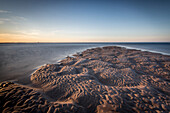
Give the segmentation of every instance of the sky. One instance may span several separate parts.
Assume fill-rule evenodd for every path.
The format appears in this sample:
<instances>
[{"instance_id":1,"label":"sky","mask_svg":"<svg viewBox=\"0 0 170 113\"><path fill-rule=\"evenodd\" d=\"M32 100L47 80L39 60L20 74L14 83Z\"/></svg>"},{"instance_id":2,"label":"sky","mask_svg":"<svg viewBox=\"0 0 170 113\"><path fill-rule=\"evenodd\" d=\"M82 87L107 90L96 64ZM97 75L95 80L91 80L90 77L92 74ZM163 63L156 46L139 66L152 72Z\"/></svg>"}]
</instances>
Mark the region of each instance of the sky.
<instances>
[{"instance_id":1,"label":"sky","mask_svg":"<svg viewBox=\"0 0 170 113\"><path fill-rule=\"evenodd\" d=\"M0 42L170 42L170 0L0 0Z\"/></svg>"}]
</instances>

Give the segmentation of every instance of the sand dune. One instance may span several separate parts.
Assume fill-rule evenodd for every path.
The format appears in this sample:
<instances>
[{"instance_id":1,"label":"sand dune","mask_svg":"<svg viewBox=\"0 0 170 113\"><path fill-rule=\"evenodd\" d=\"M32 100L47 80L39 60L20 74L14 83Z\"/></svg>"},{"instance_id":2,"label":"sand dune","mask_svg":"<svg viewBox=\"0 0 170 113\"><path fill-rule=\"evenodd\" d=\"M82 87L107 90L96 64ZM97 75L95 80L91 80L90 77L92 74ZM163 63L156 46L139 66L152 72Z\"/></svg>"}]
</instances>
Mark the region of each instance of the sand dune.
<instances>
[{"instance_id":1,"label":"sand dune","mask_svg":"<svg viewBox=\"0 0 170 113\"><path fill-rule=\"evenodd\" d=\"M170 56L144 51L123 48L114 46L107 47L90 49L89 49L79 54L75 54L74 57L68 57L61 61L60 64L48 64L42 67L37 70L31 75L31 79L32 83L37 85L43 90L43 94L39 93L35 90L31 90L30 88L24 88L19 85L10 83L2 83L0 92L1 102L1 109L3 112L8 111L12 111L23 110L31 108L38 108L36 112L55 112L58 110L61 112L78 112L82 113L84 112L91 113L96 112L100 113L129 112L170 112L170 81ZM37 97L32 97L31 93L35 93ZM16 104L7 104L12 102L16 100ZM20 98L23 96L28 96L28 98ZM19 105L20 101L26 101L23 103ZM51 102L49 98L54 99ZM42 104L40 99L44 99L43 100ZM13 97L19 98L17 100ZM9 108L8 106L12 106ZM41 110L45 109L45 111ZM30 90L31 94L29 92Z\"/></svg>"}]
</instances>

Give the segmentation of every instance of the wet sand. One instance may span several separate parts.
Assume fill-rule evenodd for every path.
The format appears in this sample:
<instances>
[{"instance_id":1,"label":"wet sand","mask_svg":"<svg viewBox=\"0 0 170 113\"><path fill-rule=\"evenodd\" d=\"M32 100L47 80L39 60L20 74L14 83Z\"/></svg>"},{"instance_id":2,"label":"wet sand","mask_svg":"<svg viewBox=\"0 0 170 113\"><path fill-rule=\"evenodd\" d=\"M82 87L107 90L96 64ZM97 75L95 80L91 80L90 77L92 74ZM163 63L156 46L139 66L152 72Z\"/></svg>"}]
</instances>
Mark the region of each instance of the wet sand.
<instances>
[{"instance_id":1,"label":"wet sand","mask_svg":"<svg viewBox=\"0 0 170 113\"><path fill-rule=\"evenodd\" d=\"M132 49L127 49L122 47L110 46L108 47L89 49L81 53L74 54L75 57L67 57L58 64L48 64L40 68L34 72L31 76L31 82L39 88L34 88L9 82L2 82L0 86L0 112L9 112L13 111L20 112L45 112L53 113L51 112L80 113L112 113L119 112L123 113L132 112L163 112L168 113L170 109L170 56L154 53Z\"/></svg>"}]
</instances>

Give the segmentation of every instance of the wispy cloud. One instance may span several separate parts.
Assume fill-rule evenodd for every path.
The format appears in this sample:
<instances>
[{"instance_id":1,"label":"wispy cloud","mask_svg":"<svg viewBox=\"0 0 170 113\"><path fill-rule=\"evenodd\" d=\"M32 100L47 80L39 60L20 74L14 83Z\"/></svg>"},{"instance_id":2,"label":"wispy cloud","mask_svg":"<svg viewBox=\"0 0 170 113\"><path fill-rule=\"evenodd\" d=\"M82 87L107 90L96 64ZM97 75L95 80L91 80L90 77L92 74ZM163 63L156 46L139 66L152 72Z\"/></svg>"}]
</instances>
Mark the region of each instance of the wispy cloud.
<instances>
[{"instance_id":1,"label":"wispy cloud","mask_svg":"<svg viewBox=\"0 0 170 113\"><path fill-rule=\"evenodd\" d=\"M15 20L25 20L23 21L28 20L24 17L20 16L12 16L12 19Z\"/></svg>"},{"instance_id":2,"label":"wispy cloud","mask_svg":"<svg viewBox=\"0 0 170 113\"><path fill-rule=\"evenodd\" d=\"M18 24L27 20L25 17L15 16L11 16L13 17L5 18L0 18L0 24L10 23L13 24Z\"/></svg>"},{"instance_id":3,"label":"wispy cloud","mask_svg":"<svg viewBox=\"0 0 170 113\"><path fill-rule=\"evenodd\" d=\"M21 37L34 38L38 37L40 35L41 31L36 29L32 29L34 30L21 30L9 32L0 33L0 41L2 37L3 38L8 37L8 38L12 37L16 38Z\"/></svg>"},{"instance_id":4,"label":"wispy cloud","mask_svg":"<svg viewBox=\"0 0 170 113\"><path fill-rule=\"evenodd\" d=\"M5 10L0 10L0 13L9 13L9 11Z\"/></svg>"},{"instance_id":5,"label":"wispy cloud","mask_svg":"<svg viewBox=\"0 0 170 113\"><path fill-rule=\"evenodd\" d=\"M33 36L31 36L20 34L6 33L0 33L0 42L37 42L37 40L38 42L37 37Z\"/></svg>"},{"instance_id":6,"label":"wispy cloud","mask_svg":"<svg viewBox=\"0 0 170 113\"><path fill-rule=\"evenodd\" d=\"M44 36L40 33L43 32L37 29L27 29L29 30L24 29L26 30L22 30L10 31L6 31L0 32L0 43L2 41L1 38L4 40L7 40L5 38L9 39L13 37L14 38L18 38L22 37L25 38L23 37L28 38L35 38Z\"/></svg>"},{"instance_id":7,"label":"wispy cloud","mask_svg":"<svg viewBox=\"0 0 170 113\"><path fill-rule=\"evenodd\" d=\"M2 18L0 18L0 24L10 23L11 24L19 24L27 20L25 17L13 15L13 13L9 11L5 10L1 10L0 8L0 11L1 17L4 17ZM11 13L9 14L6 13Z\"/></svg>"},{"instance_id":8,"label":"wispy cloud","mask_svg":"<svg viewBox=\"0 0 170 113\"><path fill-rule=\"evenodd\" d=\"M62 31L64 30L54 30L53 33L63 32Z\"/></svg>"},{"instance_id":9,"label":"wispy cloud","mask_svg":"<svg viewBox=\"0 0 170 113\"><path fill-rule=\"evenodd\" d=\"M59 33L62 33L64 31L62 30L54 30L50 32L51 35L55 35Z\"/></svg>"},{"instance_id":10,"label":"wispy cloud","mask_svg":"<svg viewBox=\"0 0 170 113\"><path fill-rule=\"evenodd\" d=\"M12 21L10 19L6 18L0 18L0 24L4 24L6 22Z\"/></svg>"},{"instance_id":11,"label":"wispy cloud","mask_svg":"<svg viewBox=\"0 0 170 113\"><path fill-rule=\"evenodd\" d=\"M24 30L16 31L17 34L27 35L32 36L36 36L40 35L41 31L36 29L32 29L34 30Z\"/></svg>"},{"instance_id":12,"label":"wispy cloud","mask_svg":"<svg viewBox=\"0 0 170 113\"><path fill-rule=\"evenodd\" d=\"M13 16L11 17L10 18L10 23L15 24L19 24L25 22L27 19L25 17L17 16Z\"/></svg>"}]
</instances>

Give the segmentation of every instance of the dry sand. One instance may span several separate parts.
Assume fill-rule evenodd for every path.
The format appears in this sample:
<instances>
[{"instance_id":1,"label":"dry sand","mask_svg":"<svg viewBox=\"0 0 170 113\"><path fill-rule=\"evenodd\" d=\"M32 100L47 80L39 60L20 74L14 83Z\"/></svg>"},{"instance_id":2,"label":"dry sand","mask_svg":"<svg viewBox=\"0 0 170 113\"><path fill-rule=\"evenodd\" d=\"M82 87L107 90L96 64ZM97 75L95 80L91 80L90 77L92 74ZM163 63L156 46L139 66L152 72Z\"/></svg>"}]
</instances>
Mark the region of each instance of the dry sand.
<instances>
[{"instance_id":1,"label":"dry sand","mask_svg":"<svg viewBox=\"0 0 170 113\"><path fill-rule=\"evenodd\" d=\"M60 64L48 64L40 68L34 72L31 76L31 80L34 85L38 85L41 90L38 90L17 84L9 82L5 82L1 83L0 88L0 112L4 112L4 113L13 111L18 112L47 112L51 113L55 112L76 113L112 113L119 112L123 113L132 112L163 112L168 113L170 110L170 56L154 53L132 49L128 49L120 47L111 46L109 47L89 49L81 53L75 54L74 57L68 57L60 62Z\"/></svg>"}]
</instances>

